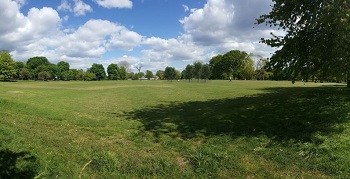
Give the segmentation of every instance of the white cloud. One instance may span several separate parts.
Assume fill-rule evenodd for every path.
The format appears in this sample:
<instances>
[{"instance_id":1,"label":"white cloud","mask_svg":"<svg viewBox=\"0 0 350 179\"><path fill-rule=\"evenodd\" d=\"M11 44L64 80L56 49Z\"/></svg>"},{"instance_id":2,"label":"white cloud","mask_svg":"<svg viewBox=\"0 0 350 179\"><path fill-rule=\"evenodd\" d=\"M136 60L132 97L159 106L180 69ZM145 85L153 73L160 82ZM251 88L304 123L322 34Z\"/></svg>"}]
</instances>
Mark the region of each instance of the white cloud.
<instances>
[{"instance_id":1,"label":"white cloud","mask_svg":"<svg viewBox=\"0 0 350 179\"><path fill-rule=\"evenodd\" d=\"M77 29L67 28L69 29L61 29L61 20L58 14L54 9L45 7L41 9L35 8L30 9L27 16L26 16L19 11L20 6L15 2L10 0L0 1L0 21L7 24L6 26L0 26L0 49L4 49L9 50L16 60L24 61L33 56L46 56L50 61L54 63L61 60L65 60L72 63L72 67L85 67L91 65L94 60L100 59L102 55L111 50L130 50L141 43L143 37L137 33L129 30L125 27L115 23L105 20L89 20ZM77 64L82 63L81 66Z\"/></svg>"},{"instance_id":2,"label":"white cloud","mask_svg":"<svg viewBox=\"0 0 350 179\"><path fill-rule=\"evenodd\" d=\"M7 24L5 25L1 25L0 28L0 36L2 36L2 35L12 31L18 27L22 26L21 25L25 20L24 16L20 13L18 12L19 6L20 5L15 2L10 0L4 0L0 1L0 22L3 24Z\"/></svg>"},{"instance_id":3,"label":"white cloud","mask_svg":"<svg viewBox=\"0 0 350 179\"><path fill-rule=\"evenodd\" d=\"M20 6L22 6L26 4L26 0L15 0L13 1L18 2L16 3Z\"/></svg>"},{"instance_id":4,"label":"white cloud","mask_svg":"<svg viewBox=\"0 0 350 179\"><path fill-rule=\"evenodd\" d=\"M146 37L119 24L106 20L93 19L89 20L79 27L62 27L61 23L69 20L69 15L60 18L56 10L46 7L40 9L36 8L29 9L27 16L20 12L21 4L12 0L0 0L0 21L5 25L0 27L0 49L10 50L15 59L24 61L33 56L45 56L53 63L63 60L69 62L72 68L86 69L93 63L101 63L107 66L111 63L117 63L122 60L126 60L133 65L140 63L144 65L143 69L155 71L163 69L168 65L175 66L180 69L189 63L198 60L206 62L213 56L219 53L224 53L233 49L243 50L266 56L272 52L266 45L258 43L260 37L268 37L270 31L263 26L252 28L256 17L269 11L270 0L251 0L247 1L231 0L208 0L203 8L191 9L183 4L184 11L189 11L190 15L180 20L185 32L178 37L166 39L155 37ZM71 1L63 0L57 10L71 12L78 16L92 11L92 8L81 0L75 0ZM132 1L110 1L94 0L105 8L132 8ZM119 57L103 57L106 53L111 51L115 54L123 54ZM141 50L137 52L122 52L131 51L136 48Z\"/></svg>"},{"instance_id":5,"label":"white cloud","mask_svg":"<svg viewBox=\"0 0 350 179\"><path fill-rule=\"evenodd\" d=\"M130 51L141 43L143 39L143 37L137 33L129 30L124 27L121 27L115 32L111 35L111 38L109 42L108 47L114 49L114 48L119 49L127 50Z\"/></svg>"},{"instance_id":6,"label":"white cloud","mask_svg":"<svg viewBox=\"0 0 350 179\"><path fill-rule=\"evenodd\" d=\"M183 41L180 36L178 39L163 39L155 37L150 37L152 38L147 38L143 43L143 44L148 46L151 48L149 49L142 50L145 59L151 59L149 60L154 61L158 62L160 61L169 62L180 61L199 60L204 51L203 50L203 49L197 46L190 42Z\"/></svg>"},{"instance_id":7,"label":"white cloud","mask_svg":"<svg viewBox=\"0 0 350 179\"><path fill-rule=\"evenodd\" d=\"M234 12L234 7L232 3L227 3L223 0L208 0L203 9L197 9L187 17L186 17L179 22L183 23L185 32L192 35L193 40L199 43L206 45L217 43L223 39L227 37L227 33L231 22L233 22Z\"/></svg>"},{"instance_id":8,"label":"white cloud","mask_svg":"<svg viewBox=\"0 0 350 179\"><path fill-rule=\"evenodd\" d=\"M267 13L270 11L271 0L251 0L247 1L233 0L208 0L204 7L199 9L191 9L191 14L188 16L180 20L183 25L185 32L194 43L198 45L210 48L219 52L219 53L223 53L233 49L243 50L249 52L259 51L258 48L261 48L261 45L257 45L261 37L266 37L263 26L255 26L255 19L259 17L259 15Z\"/></svg>"},{"instance_id":9,"label":"white cloud","mask_svg":"<svg viewBox=\"0 0 350 179\"><path fill-rule=\"evenodd\" d=\"M183 7L185 12L189 11L190 10L188 6L183 4L182 7Z\"/></svg>"},{"instance_id":10,"label":"white cloud","mask_svg":"<svg viewBox=\"0 0 350 179\"><path fill-rule=\"evenodd\" d=\"M105 8L109 8L107 9L114 8L132 8L133 4L131 0L94 0L97 4Z\"/></svg>"},{"instance_id":11,"label":"white cloud","mask_svg":"<svg viewBox=\"0 0 350 179\"><path fill-rule=\"evenodd\" d=\"M135 41L135 36L142 37L134 32L130 31L123 26L104 20L90 20L76 30L70 30L68 34L63 32L59 35L55 37L51 37L46 40L53 42L51 43L45 42L49 48L55 49L55 53L63 55L67 57L84 58L93 58L97 59L99 58L108 51L112 50L129 50L140 44L136 42L134 43L131 42ZM120 44L116 45L115 39L120 39ZM134 34L132 35L126 35L128 34Z\"/></svg>"},{"instance_id":12,"label":"white cloud","mask_svg":"<svg viewBox=\"0 0 350 179\"><path fill-rule=\"evenodd\" d=\"M93 10L91 6L85 3L81 0L74 0L74 5L71 4L67 1L69 0L62 0L61 4L57 7L57 10L62 11L66 11L73 12L75 16L82 16L86 15L87 12L92 12Z\"/></svg>"},{"instance_id":13,"label":"white cloud","mask_svg":"<svg viewBox=\"0 0 350 179\"><path fill-rule=\"evenodd\" d=\"M92 10L91 6L87 4L80 0L74 0L75 4L74 8L73 9L74 14L77 16L82 16L86 14L86 12L92 12Z\"/></svg>"},{"instance_id":14,"label":"white cloud","mask_svg":"<svg viewBox=\"0 0 350 179\"><path fill-rule=\"evenodd\" d=\"M72 12L73 10L70 3L69 4L68 0L62 0L60 5L58 6L57 10L62 11L68 11Z\"/></svg>"},{"instance_id":15,"label":"white cloud","mask_svg":"<svg viewBox=\"0 0 350 179\"><path fill-rule=\"evenodd\" d=\"M0 39L1 43L0 45L0 49L13 50L17 47L19 49L33 42L33 40L42 38L48 36L52 35L58 32L58 27L60 26L61 20L59 17L57 12L51 8L45 7L41 9L33 8L29 9L28 16L25 16L21 13L19 11L20 6L15 2L10 0L0 1L0 21L6 26L0 26Z\"/></svg>"}]
</instances>

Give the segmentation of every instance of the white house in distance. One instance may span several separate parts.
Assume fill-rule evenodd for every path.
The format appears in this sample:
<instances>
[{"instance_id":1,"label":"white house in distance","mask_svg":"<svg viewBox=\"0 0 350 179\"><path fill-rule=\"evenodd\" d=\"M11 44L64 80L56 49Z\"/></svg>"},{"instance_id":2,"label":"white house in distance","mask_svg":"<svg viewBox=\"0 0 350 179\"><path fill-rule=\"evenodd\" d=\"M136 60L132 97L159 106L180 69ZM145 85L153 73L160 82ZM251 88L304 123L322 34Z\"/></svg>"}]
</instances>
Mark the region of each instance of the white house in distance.
<instances>
[{"instance_id":1,"label":"white house in distance","mask_svg":"<svg viewBox=\"0 0 350 179\"><path fill-rule=\"evenodd\" d=\"M159 77L155 75L156 76L154 76L148 80L160 80L159 79ZM149 79L147 78L143 77L138 80L147 80Z\"/></svg>"}]
</instances>

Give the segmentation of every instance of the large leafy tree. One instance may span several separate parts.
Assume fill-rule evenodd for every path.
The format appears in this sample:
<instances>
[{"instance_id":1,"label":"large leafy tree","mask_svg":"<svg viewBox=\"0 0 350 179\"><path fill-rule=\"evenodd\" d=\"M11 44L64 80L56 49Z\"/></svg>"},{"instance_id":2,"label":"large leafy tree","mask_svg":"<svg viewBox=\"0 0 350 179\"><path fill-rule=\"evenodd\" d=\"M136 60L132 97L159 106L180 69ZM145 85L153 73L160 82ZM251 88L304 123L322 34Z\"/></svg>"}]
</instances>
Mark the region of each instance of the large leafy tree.
<instances>
[{"instance_id":1,"label":"large leafy tree","mask_svg":"<svg viewBox=\"0 0 350 179\"><path fill-rule=\"evenodd\" d=\"M197 79L198 81L200 78L200 71L203 65L203 63L199 61L197 61L193 63L193 67L192 71L193 77Z\"/></svg>"},{"instance_id":2,"label":"large leafy tree","mask_svg":"<svg viewBox=\"0 0 350 179\"><path fill-rule=\"evenodd\" d=\"M120 72L119 76L121 80L126 80L127 78L127 69L123 66L120 67Z\"/></svg>"},{"instance_id":3,"label":"large leafy tree","mask_svg":"<svg viewBox=\"0 0 350 179\"><path fill-rule=\"evenodd\" d=\"M190 81L193 77L193 65L189 64L188 64L185 69L184 72L184 78L189 80L189 83Z\"/></svg>"},{"instance_id":4,"label":"large leafy tree","mask_svg":"<svg viewBox=\"0 0 350 179\"><path fill-rule=\"evenodd\" d=\"M236 78L240 79L244 79L243 71L244 71L245 66L248 62L251 59L249 54L244 51L234 50L232 50L223 55L224 71L224 76Z\"/></svg>"},{"instance_id":5,"label":"large leafy tree","mask_svg":"<svg viewBox=\"0 0 350 179\"><path fill-rule=\"evenodd\" d=\"M44 66L49 64L49 62L47 58L45 57L39 56L35 56L37 57L33 57L28 59L26 65L27 63L27 66L31 72L33 76L34 79L38 79L38 73L41 72L41 69L39 69L40 66Z\"/></svg>"},{"instance_id":6,"label":"large leafy tree","mask_svg":"<svg viewBox=\"0 0 350 179\"><path fill-rule=\"evenodd\" d=\"M146 70L146 72L145 77L149 79L152 78L154 77L152 76L154 76L152 71L148 70Z\"/></svg>"},{"instance_id":7,"label":"large leafy tree","mask_svg":"<svg viewBox=\"0 0 350 179\"><path fill-rule=\"evenodd\" d=\"M50 79L51 75L49 72L45 71L42 71L38 73L38 79L41 80L46 81Z\"/></svg>"},{"instance_id":8,"label":"large leafy tree","mask_svg":"<svg viewBox=\"0 0 350 179\"><path fill-rule=\"evenodd\" d=\"M108 79L111 80L118 80L120 77L119 72L120 74L120 70L117 64L111 64L107 67Z\"/></svg>"},{"instance_id":9,"label":"large leafy tree","mask_svg":"<svg viewBox=\"0 0 350 179\"><path fill-rule=\"evenodd\" d=\"M164 73L164 71L160 70L159 69L156 73L156 77L157 76L160 78L158 79L163 79Z\"/></svg>"},{"instance_id":10,"label":"large leafy tree","mask_svg":"<svg viewBox=\"0 0 350 179\"><path fill-rule=\"evenodd\" d=\"M254 73L254 60L250 58L247 58L244 62L242 68L242 79L246 80L250 80L253 79Z\"/></svg>"},{"instance_id":11,"label":"large leafy tree","mask_svg":"<svg viewBox=\"0 0 350 179\"><path fill-rule=\"evenodd\" d=\"M25 80L29 80L31 78L31 74L28 68L23 68L20 70L19 77L20 75L20 79Z\"/></svg>"},{"instance_id":12,"label":"large leafy tree","mask_svg":"<svg viewBox=\"0 0 350 179\"><path fill-rule=\"evenodd\" d=\"M247 64L248 63L251 58L250 58L249 54L243 51L236 50L232 50L223 55L219 55L214 57L210 60L209 64L212 70L212 78L215 79L225 79L230 78L228 79L234 78L243 79L243 71L246 63Z\"/></svg>"},{"instance_id":13,"label":"large leafy tree","mask_svg":"<svg viewBox=\"0 0 350 179\"><path fill-rule=\"evenodd\" d=\"M200 78L206 80L210 78L211 73L209 64L206 64L202 65L202 66L200 70Z\"/></svg>"},{"instance_id":14,"label":"large leafy tree","mask_svg":"<svg viewBox=\"0 0 350 179\"><path fill-rule=\"evenodd\" d=\"M164 74L164 78L168 80L174 80L176 77L176 71L174 67L169 67L168 65L165 69Z\"/></svg>"},{"instance_id":15,"label":"large leafy tree","mask_svg":"<svg viewBox=\"0 0 350 179\"><path fill-rule=\"evenodd\" d=\"M17 79L20 79L21 77L21 72L24 67L25 69L25 65L26 66L24 62L15 62L15 67L16 73L14 77Z\"/></svg>"},{"instance_id":16,"label":"large leafy tree","mask_svg":"<svg viewBox=\"0 0 350 179\"><path fill-rule=\"evenodd\" d=\"M44 72L46 72L44 76L45 76L45 80L47 80L51 78L52 79L56 79L58 77L59 73L59 69L57 65L49 63L50 64L44 64L39 66L34 70L37 72L37 76L39 79L39 73ZM42 77L42 74L41 75ZM48 74L50 75L47 75Z\"/></svg>"},{"instance_id":17,"label":"large leafy tree","mask_svg":"<svg viewBox=\"0 0 350 179\"><path fill-rule=\"evenodd\" d=\"M224 69L225 69L223 61L223 55L219 55L212 57L212 58L209 63L211 70L212 73L211 76L212 79L225 79L224 75L223 74Z\"/></svg>"},{"instance_id":18,"label":"large leafy tree","mask_svg":"<svg viewBox=\"0 0 350 179\"><path fill-rule=\"evenodd\" d=\"M83 80L86 81L91 81L96 77L94 73L87 71L88 72L84 72L83 75Z\"/></svg>"},{"instance_id":19,"label":"large leafy tree","mask_svg":"<svg viewBox=\"0 0 350 179\"><path fill-rule=\"evenodd\" d=\"M16 75L15 63L10 54L6 51L1 51L0 54L0 79L5 79L3 80L9 79Z\"/></svg>"},{"instance_id":20,"label":"large leafy tree","mask_svg":"<svg viewBox=\"0 0 350 179\"><path fill-rule=\"evenodd\" d=\"M284 0L273 0L274 4L271 13L260 16L257 20L257 24L265 23L271 26L275 26L286 31L285 35L279 36L272 33L272 38L268 39L262 39L262 42L270 46L279 48L272 56L270 62L271 67L278 71L287 71L293 79L300 75L306 80L312 76L315 76L322 80L328 77L347 77L348 87L350 87L350 64L349 60L350 54L350 36L349 32L350 28L350 9L349 0L318 0L306 1Z\"/></svg>"},{"instance_id":21,"label":"large leafy tree","mask_svg":"<svg viewBox=\"0 0 350 179\"><path fill-rule=\"evenodd\" d=\"M95 76L97 80L101 80L106 78L106 73L104 68L102 64L98 64L94 63L90 69L88 71L91 73L95 74Z\"/></svg>"},{"instance_id":22,"label":"large leafy tree","mask_svg":"<svg viewBox=\"0 0 350 179\"><path fill-rule=\"evenodd\" d=\"M70 79L69 75L67 74L69 74L69 70L70 66L68 62L62 61L61 61L57 63L57 68L58 66L59 72L58 77L62 80Z\"/></svg>"},{"instance_id":23,"label":"large leafy tree","mask_svg":"<svg viewBox=\"0 0 350 179\"><path fill-rule=\"evenodd\" d=\"M84 80L84 71L82 69L76 70L78 69L71 69L69 70L72 75L73 78L71 79L76 80Z\"/></svg>"}]
</instances>

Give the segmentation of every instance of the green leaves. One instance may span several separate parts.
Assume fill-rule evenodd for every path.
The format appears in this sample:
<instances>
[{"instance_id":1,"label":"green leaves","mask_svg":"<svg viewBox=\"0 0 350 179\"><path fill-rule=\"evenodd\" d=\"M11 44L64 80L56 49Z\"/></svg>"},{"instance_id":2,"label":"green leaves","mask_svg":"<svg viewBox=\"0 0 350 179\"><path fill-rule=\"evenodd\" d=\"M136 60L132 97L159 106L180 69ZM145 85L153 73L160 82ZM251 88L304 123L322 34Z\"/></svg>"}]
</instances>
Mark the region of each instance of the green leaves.
<instances>
[{"instance_id":1,"label":"green leaves","mask_svg":"<svg viewBox=\"0 0 350 179\"><path fill-rule=\"evenodd\" d=\"M230 78L247 79L251 74L254 69L253 70L253 65L252 60L249 55L249 54L243 51L236 50L232 50L223 55L219 55L215 57L212 58L209 63L212 70L212 78L215 79L223 79Z\"/></svg>"},{"instance_id":2,"label":"green leaves","mask_svg":"<svg viewBox=\"0 0 350 179\"><path fill-rule=\"evenodd\" d=\"M176 78L176 71L174 67L169 67L168 65L165 69L164 74L164 78L170 80L172 80Z\"/></svg>"},{"instance_id":3,"label":"green leaves","mask_svg":"<svg viewBox=\"0 0 350 179\"><path fill-rule=\"evenodd\" d=\"M117 64L111 64L107 67L108 79L113 80L117 80L121 77L119 77L120 70Z\"/></svg>"},{"instance_id":4,"label":"green leaves","mask_svg":"<svg viewBox=\"0 0 350 179\"><path fill-rule=\"evenodd\" d=\"M106 78L106 73L104 68L102 64L98 64L94 63L90 69L88 71L91 73L95 74L95 76L97 80L101 80Z\"/></svg>"},{"instance_id":5,"label":"green leaves","mask_svg":"<svg viewBox=\"0 0 350 179\"><path fill-rule=\"evenodd\" d=\"M6 51L2 51L1 53L0 51L0 79L9 79L16 75L15 64L15 63L10 54Z\"/></svg>"},{"instance_id":6,"label":"green leaves","mask_svg":"<svg viewBox=\"0 0 350 179\"><path fill-rule=\"evenodd\" d=\"M350 62L344 62L349 56L347 51L350 49L349 43L346 41L349 37L349 15L350 13L349 2L345 0L335 0L331 1L317 0L310 1L284 0L274 0L272 11L268 14L260 16L257 20L257 24L264 24L280 28L286 31L285 35L281 37L275 35L271 33L272 39L262 39L261 42L273 47L281 47L275 52L271 58L271 63L274 70L282 70L289 68L289 74L298 74L302 73L307 74L304 78L309 78L313 76L321 78L340 76L345 80L346 75L349 71L350 67Z\"/></svg>"}]
</instances>

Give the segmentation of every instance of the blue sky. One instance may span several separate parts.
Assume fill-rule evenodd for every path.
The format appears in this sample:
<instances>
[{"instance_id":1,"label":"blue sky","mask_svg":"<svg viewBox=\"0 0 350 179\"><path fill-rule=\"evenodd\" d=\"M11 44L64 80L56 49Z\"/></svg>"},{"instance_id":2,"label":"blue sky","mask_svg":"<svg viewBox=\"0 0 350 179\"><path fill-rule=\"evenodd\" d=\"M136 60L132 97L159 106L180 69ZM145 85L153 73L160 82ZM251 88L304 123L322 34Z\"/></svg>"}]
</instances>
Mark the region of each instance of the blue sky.
<instances>
[{"instance_id":1,"label":"blue sky","mask_svg":"<svg viewBox=\"0 0 350 179\"><path fill-rule=\"evenodd\" d=\"M112 63L118 63L122 61L128 61L131 66L130 71L136 71L135 65L139 64L143 65L142 71L149 70L155 71L162 70L167 66L172 66L181 71L188 64L198 60L207 63L213 56L237 49L265 57L270 57L274 50L258 42L263 37L269 37L270 32L282 33L261 25L254 25L255 20L260 14L268 13L271 9L272 0L144 0L14 0L0 0L0 21L4 24L0 26L0 49L8 50L16 61L25 61L32 56L44 56L54 63L61 61L68 61L72 68L84 69L88 68L94 63L101 63L106 67Z\"/></svg>"}]
</instances>

